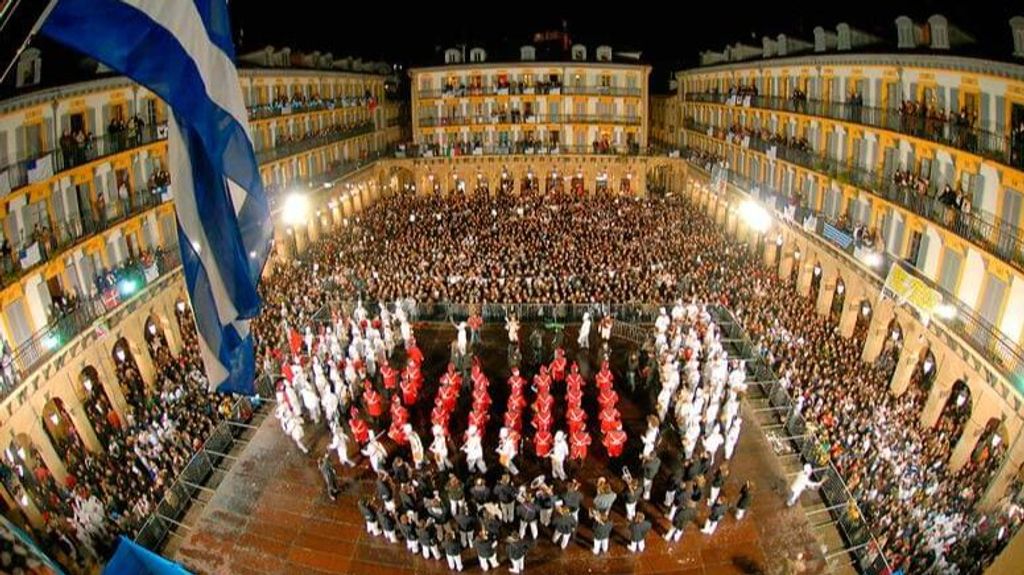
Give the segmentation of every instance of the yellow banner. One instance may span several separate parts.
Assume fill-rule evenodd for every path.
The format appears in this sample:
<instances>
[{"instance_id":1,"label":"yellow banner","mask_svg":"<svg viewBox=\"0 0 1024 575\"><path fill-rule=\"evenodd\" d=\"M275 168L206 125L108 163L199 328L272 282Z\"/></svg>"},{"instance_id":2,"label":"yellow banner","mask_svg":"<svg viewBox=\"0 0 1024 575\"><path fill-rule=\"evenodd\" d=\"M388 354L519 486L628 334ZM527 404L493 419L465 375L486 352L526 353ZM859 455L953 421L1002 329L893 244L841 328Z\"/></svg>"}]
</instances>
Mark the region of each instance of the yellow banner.
<instances>
[{"instance_id":1,"label":"yellow banner","mask_svg":"<svg viewBox=\"0 0 1024 575\"><path fill-rule=\"evenodd\" d=\"M942 298L938 291L931 288L922 280L910 274L901 265L897 264L891 267L884 286L899 299L909 303L922 314L932 315L942 302Z\"/></svg>"}]
</instances>

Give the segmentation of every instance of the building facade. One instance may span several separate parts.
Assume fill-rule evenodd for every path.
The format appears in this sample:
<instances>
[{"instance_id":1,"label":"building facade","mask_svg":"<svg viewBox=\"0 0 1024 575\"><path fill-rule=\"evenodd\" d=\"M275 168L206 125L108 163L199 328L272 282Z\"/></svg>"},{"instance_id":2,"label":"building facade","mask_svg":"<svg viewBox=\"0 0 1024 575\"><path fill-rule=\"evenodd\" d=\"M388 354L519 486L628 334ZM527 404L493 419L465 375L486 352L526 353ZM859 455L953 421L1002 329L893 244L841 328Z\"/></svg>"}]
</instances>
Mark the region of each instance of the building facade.
<instances>
[{"instance_id":1,"label":"building facade","mask_svg":"<svg viewBox=\"0 0 1024 575\"><path fill-rule=\"evenodd\" d=\"M119 362L131 355L147 382L155 375L144 342L159 331L175 351L181 342L176 314L184 313L186 296L179 263L172 183L167 172L167 107L151 93L123 77L106 77L27 92L0 102L0 335L3 339L3 361L0 376L0 428L8 439L3 447L4 467L43 468L61 481L66 475L59 448L73 430L88 449L101 449L95 430L102 427L96 406L105 406L126 417L125 394L114 375ZM385 74L327 68L285 66L240 68L239 74L261 174L273 208L280 193L326 184L355 173L388 151L402 138L402 103L384 100ZM41 525L42 518L33 500L32 481L6 473L0 489L0 509L23 524ZM362 191L338 190L337 217L353 210Z\"/></svg>"},{"instance_id":2,"label":"building facade","mask_svg":"<svg viewBox=\"0 0 1024 575\"><path fill-rule=\"evenodd\" d=\"M780 192L804 213L815 215L849 231L859 228L891 257L908 262L951 301L974 313L980 326L991 328L991 340L981 345L1009 348L999 360L1015 363L1024 334L1024 233L1020 230L1024 222L1024 65L956 56L937 50L927 54L884 53L859 54L833 50L823 40L824 49L799 55L715 64L678 73L681 133L674 143L713 154L753 187ZM944 28L932 25L933 44ZM898 34L905 34L898 19Z\"/></svg>"},{"instance_id":3,"label":"building facade","mask_svg":"<svg viewBox=\"0 0 1024 575\"><path fill-rule=\"evenodd\" d=\"M612 63L610 47L599 47L597 61L586 61L585 51L573 50L574 60L565 62L536 62L530 46L522 49L522 61L489 63L475 48L468 64L457 58L449 58L448 65L411 70L413 142L433 154L550 153L635 153L648 146L647 118L649 65Z\"/></svg>"}]
</instances>

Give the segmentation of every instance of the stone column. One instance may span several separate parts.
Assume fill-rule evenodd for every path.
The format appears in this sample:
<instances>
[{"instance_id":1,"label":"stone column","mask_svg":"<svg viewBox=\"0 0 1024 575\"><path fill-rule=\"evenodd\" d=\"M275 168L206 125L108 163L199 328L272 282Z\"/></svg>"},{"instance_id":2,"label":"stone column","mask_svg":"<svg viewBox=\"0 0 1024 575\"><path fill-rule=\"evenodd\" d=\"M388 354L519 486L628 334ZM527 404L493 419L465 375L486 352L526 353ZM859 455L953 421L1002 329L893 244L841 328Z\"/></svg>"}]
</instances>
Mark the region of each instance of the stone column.
<instances>
[{"instance_id":1,"label":"stone column","mask_svg":"<svg viewBox=\"0 0 1024 575\"><path fill-rule=\"evenodd\" d=\"M904 343L890 383L890 391L895 395L900 395L905 392L910 384L912 376L921 358L921 354L928 348L928 341L924 334L916 329L916 322L913 328L904 330ZM932 366L933 371L938 366Z\"/></svg>"},{"instance_id":2,"label":"stone column","mask_svg":"<svg viewBox=\"0 0 1024 575\"><path fill-rule=\"evenodd\" d=\"M949 466L951 470L957 471L963 467L967 462L970 455L984 431L987 421L978 421L976 415L979 410L975 408L966 423L949 460ZM975 401L976 405L980 402L980 397Z\"/></svg>"},{"instance_id":3,"label":"stone column","mask_svg":"<svg viewBox=\"0 0 1024 575\"><path fill-rule=\"evenodd\" d=\"M819 315L827 316L830 312L833 298L835 294L836 285L839 278L838 274L834 271L822 264L822 277L820 281L819 293L816 305L816 310Z\"/></svg>"},{"instance_id":4,"label":"stone column","mask_svg":"<svg viewBox=\"0 0 1024 575\"><path fill-rule=\"evenodd\" d=\"M852 337L861 313L861 304L863 300L862 290L856 282L848 282L845 286L846 291L839 323L840 333L844 338L848 338Z\"/></svg>"},{"instance_id":5,"label":"stone column","mask_svg":"<svg viewBox=\"0 0 1024 575\"><path fill-rule=\"evenodd\" d=\"M70 374L65 374L69 381L69 388L72 392L64 395L60 397L67 415L70 419L72 425L78 434L86 448L92 452L100 452L103 448L95 432L82 404L77 396L74 392L74 383L70 381Z\"/></svg>"},{"instance_id":6,"label":"stone column","mask_svg":"<svg viewBox=\"0 0 1024 575\"><path fill-rule=\"evenodd\" d=\"M940 362L934 383L921 413L920 421L921 427L930 427L934 426L940 415L944 406L952 391L952 387L958 376L950 360L936 360Z\"/></svg>"},{"instance_id":7,"label":"stone column","mask_svg":"<svg viewBox=\"0 0 1024 575\"><path fill-rule=\"evenodd\" d=\"M879 298L874 304L872 317L862 355L863 361L870 363L875 361L879 356L890 336L888 327L894 315L893 301Z\"/></svg>"}]
</instances>

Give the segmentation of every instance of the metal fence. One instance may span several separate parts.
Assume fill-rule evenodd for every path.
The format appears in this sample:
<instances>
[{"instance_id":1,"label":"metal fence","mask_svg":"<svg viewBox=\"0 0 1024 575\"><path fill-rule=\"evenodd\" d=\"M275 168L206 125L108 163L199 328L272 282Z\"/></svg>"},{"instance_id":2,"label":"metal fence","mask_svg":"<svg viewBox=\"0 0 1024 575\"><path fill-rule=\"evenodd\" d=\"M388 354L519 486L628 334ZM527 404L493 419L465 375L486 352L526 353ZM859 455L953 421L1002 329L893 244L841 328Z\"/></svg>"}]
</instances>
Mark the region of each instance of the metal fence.
<instances>
[{"instance_id":1,"label":"metal fence","mask_svg":"<svg viewBox=\"0 0 1024 575\"><path fill-rule=\"evenodd\" d=\"M174 480L166 489L162 498L148 517L143 521L134 538L135 542L151 550L158 552L169 533L182 524L181 520L198 493L228 455L234 443L245 427L239 424L250 420L258 407L248 397L240 397L232 407L231 415L216 426L211 434Z\"/></svg>"},{"instance_id":2,"label":"metal fence","mask_svg":"<svg viewBox=\"0 0 1024 575\"><path fill-rule=\"evenodd\" d=\"M829 459L827 451L819 449L821 443L801 414L793 409L794 403L785 387L761 355L756 350L744 328L728 309L714 305L713 313L724 334L737 347L741 357L748 358L747 367L754 381L759 383L771 407L784 415L783 428L788 439L804 461L811 463L815 469L815 479L822 482L819 492L827 507L844 542L858 569L867 575L888 574L891 570L886 558L864 515L841 475Z\"/></svg>"}]
</instances>

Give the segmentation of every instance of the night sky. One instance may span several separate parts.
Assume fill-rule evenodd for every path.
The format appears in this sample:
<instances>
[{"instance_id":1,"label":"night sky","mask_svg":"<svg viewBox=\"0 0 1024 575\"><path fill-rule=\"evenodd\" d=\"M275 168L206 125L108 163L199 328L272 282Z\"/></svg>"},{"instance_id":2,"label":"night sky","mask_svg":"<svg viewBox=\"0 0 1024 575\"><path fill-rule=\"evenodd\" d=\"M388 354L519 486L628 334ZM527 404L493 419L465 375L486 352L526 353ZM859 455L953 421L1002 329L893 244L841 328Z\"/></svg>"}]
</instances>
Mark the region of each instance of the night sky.
<instances>
[{"instance_id":1,"label":"night sky","mask_svg":"<svg viewBox=\"0 0 1024 575\"><path fill-rule=\"evenodd\" d=\"M537 31L560 28L565 19L571 36L592 48L601 42L617 49L642 50L644 60L656 66L655 83L663 84L670 70L696 65L700 50L721 50L725 44L742 40L759 46L763 35L776 36L781 32L813 42L813 27L820 25L833 31L841 20L883 38L886 42L895 42L895 17L904 13L920 23L933 13L945 14L950 21L979 39L986 52L1008 60L1013 46L1007 21L1014 13L1024 15L1024 2L981 0L922 0L907 2L869 0L837 1L752 2L748 0L702 3L665 2L585 3L562 3L556 8L547 3L433 3L429 9L371 2L349 3L302 0L289 0L268 10L264 2L237 0L230 2L234 27L242 32L239 51L255 50L269 44L303 50L331 51L336 57L349 55L407 65L440 64L440 49L463 43L492 50L497 46L518 47ZM357 15L348 20L338 10L345 5ZM705 15L686 19L685 12L699 8Z\"/></svg>"}]
</instances>

